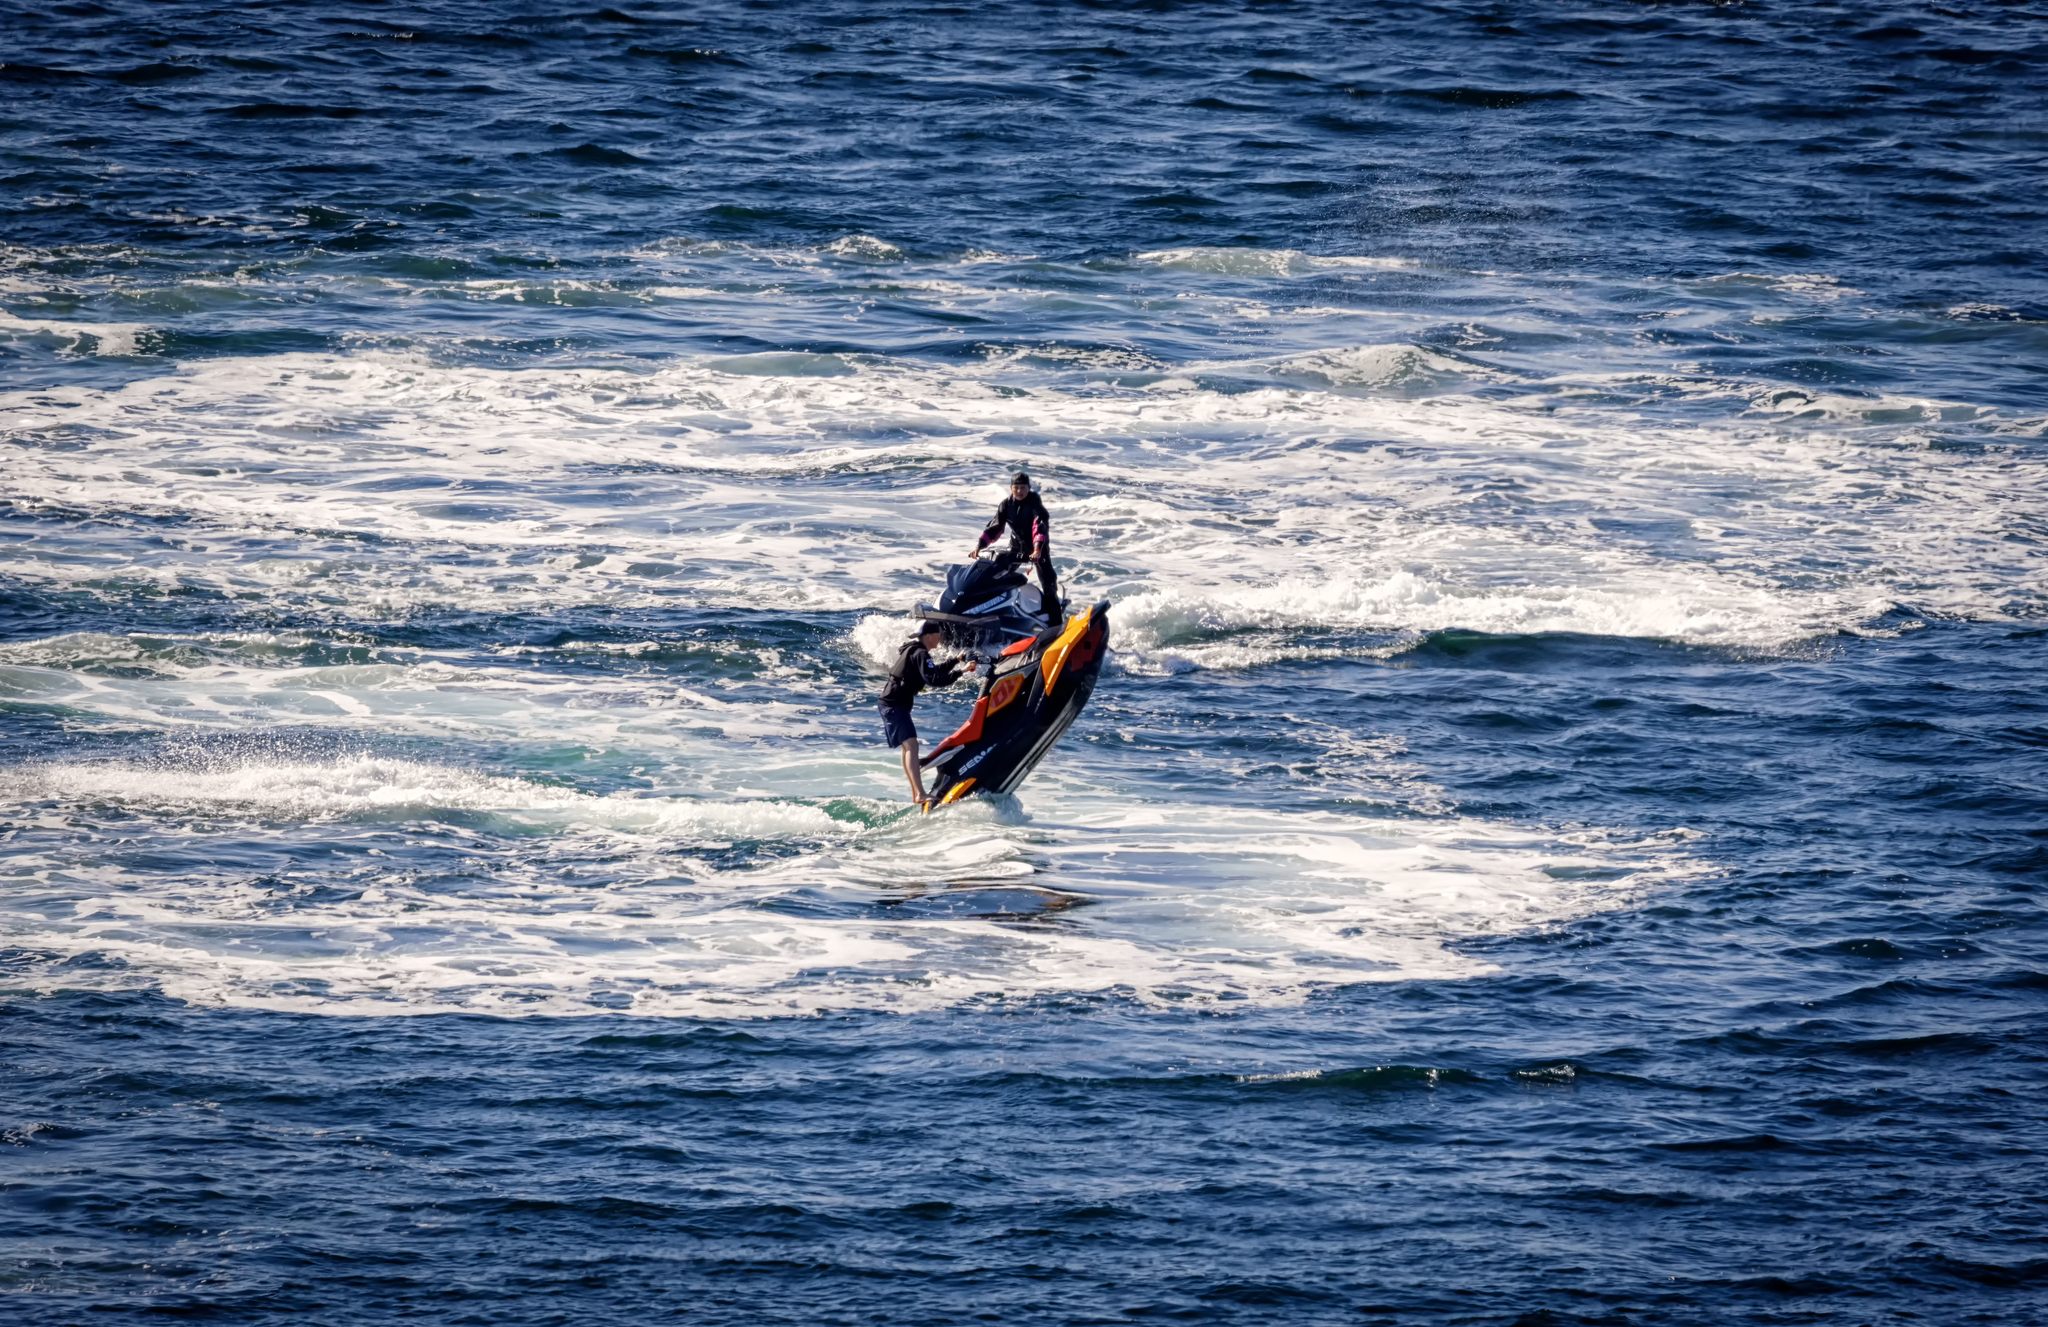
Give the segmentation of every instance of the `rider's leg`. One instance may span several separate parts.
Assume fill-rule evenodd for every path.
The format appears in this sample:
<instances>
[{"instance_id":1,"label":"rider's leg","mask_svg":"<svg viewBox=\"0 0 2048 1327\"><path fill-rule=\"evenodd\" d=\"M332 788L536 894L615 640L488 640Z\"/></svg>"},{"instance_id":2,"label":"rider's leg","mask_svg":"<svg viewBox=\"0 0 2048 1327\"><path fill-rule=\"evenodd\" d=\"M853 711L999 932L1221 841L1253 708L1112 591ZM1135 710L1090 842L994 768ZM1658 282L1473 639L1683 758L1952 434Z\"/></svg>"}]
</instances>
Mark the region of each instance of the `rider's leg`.
<instances>
[{"instance_id":1,"label":"rider's leg","mask_svg":"<svg viewBox=\"0 0 2048 1327\"><path fill-rule=\"evenodd\" d=\"M1036 569L1045 610L1049 617L1057 619L1061 616L1057 579L1049 553L1036 560Z\"/></svg>"},{"instance_id":2,"label":"rider's leg","mask_svg":"<svg viewBox=\"0 0 2048 1327\"><path fill-rule=\"evenodd\" d=\"M914 737L906 740L900 747L903 768L913 794L913 800L921 804L926 800L922 778L918 739Z\"/></svg>"}]
</instances>

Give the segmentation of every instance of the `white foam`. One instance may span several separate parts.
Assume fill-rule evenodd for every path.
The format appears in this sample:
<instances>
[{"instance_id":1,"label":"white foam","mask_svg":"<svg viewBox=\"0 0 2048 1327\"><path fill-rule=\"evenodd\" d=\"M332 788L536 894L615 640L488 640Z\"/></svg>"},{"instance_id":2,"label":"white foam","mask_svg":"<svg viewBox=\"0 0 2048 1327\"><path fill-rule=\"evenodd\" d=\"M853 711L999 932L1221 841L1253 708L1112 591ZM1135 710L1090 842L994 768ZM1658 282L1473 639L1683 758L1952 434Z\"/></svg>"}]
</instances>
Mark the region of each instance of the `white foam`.
<instances>
[{"instance_id":1,"label":"white foam","mask_svg":"<svg viewBox=\"0 0 2048 1327\"><path fill-rule=\"evenodd\" d=\"M1842 608L1816 600L1812 617L1802 617L1781 597L1707 576L1670 576L1661 587L1644 581L1611 590L1592 590L1573 584L1490 590L1444 584L1405 570L1383 576L1329 581L1291 580L1268 586L1199 596L1155 591L1120 600L1112 611L1116 658L1129 671L1178 671L1185 667L1252 667L1286 658L1332 657L1348 653L1393 653L1407 646L1406 638L1377 650L1353 651L1206 639L1242 631L1296 633L1306 629L1376 632L1397 636L1456 629L1497 634L1567 633L1672 640L1721 645L1785 645L1823 631ZM1853 611L1866 616L1885 611L1889 603L1868 603Z\"/></svg>"},{"instance_id":2,"label":"white foam","mask_svg":"<svg viewBox=\"0 0 2048 1327\"><path fill-rule=\"evenodd\" d=\"M853 259L865 262L896 262L903 258L903 251L893 244L869 235L856 233L841 237L827 245L825 251L835 257Z\"/></svg>"},{"instance_id":3,"label":"white foam","mask_svg":"<svg viewBox=\"0 0 2048 1327\"><path fill-rule=\"evenodd\" d=\"M1418 312L1337 307L1399 259L1272 250L1172 248L1033 281L989 254L925 263L870 235L778 250L682 239L632 254L633 280L370 281L378 299L425 295L406 349L201 359L122 386L18 387L0 394L15 581L109 599L186 593L302 632L188 637L72 635L0 646L0 693L61 706L68 730L163 743L165 762L59 762L0 774L10 849L0 864L0 935L40 959L25 983L153 986L193 1002L347 1012L591 1012L750 1016L1106 994L1152 1003L1298 1000L1329 984L1485 972L1462 942L1621 906L1687 863L1682 834L1630 843L1465 818L1393 733L1340 730L1292 715L1289 732L1345 772L1344 801L1394 818L1158 801L1077 761L1050 760L1015 804L893 816L902 780L838 685L845 657L882 666L1021 463L1034 469L1052 507L1063 583L1078 602L1111 597L1112 668L1137 675L1398 652L1429 632L1580 633L1772 650L1843 631L1893 630L1893 604L1992 620L2043 611L2041 553L2011 532L2042 526L2048 500L2027 442L2044 422L1939 397L1812 392L1718 376L1610 325L1545 358L1496 345L1561 325L1535 313L1445 329ZM474 301L665 302L662 319L760 309L784 345L898 299L1005 320L1059 313L1070 338L950 361L797 350L603 366L496 368L467 362ZM452 653L382 647L323 665L333 623L442 612L661 622L676 608L837 614L841 657L634 635ZM1708 330L1857 295L1825 275L1734 274L1689 286L1666 326ZM139 323L0 324L80 354L149 344ZM663 661L696 647L749 653L768 695ZM490 768L333 751L492 752ZM136 856L135 844L176 844L184 870ZM1229 780L1260 777L1223 751L1200 757ZM324 752L263 745L279 729ZM577 770L578 787L516 769ZM936 727L962 697L931 698ZM1987 446L1935 446L1952 429Z\"/></svg>"},{"instance_id":4,"label":"white foam","mask_svg":"<svg viewBox=\"0 0 2048 1327\"><path fill-rule=\"evenodd\" d=\"M1857 395L1812 391L1805 389L1779 386L1747 389L1753 413L1844 422L1859 425L1894 425L1936 423L1970 423L1989 419L1994 413L1990 409L1961 402L1887 394Z\"/></svg>"},{"instance_id":5,"label":"white foam","mask_svg":"<svg viewBox=\"0 0 2048 1327\"><path fill-rule=\"evenodd\" d=\"M112 391L65 388L0 395L18 504L174 518L195 528L178 553L136 560L102 537L15 552L18 575L90 591L191 590L361 614L490 603L504 610L580 604L661 607L686 588L694 603L818 610L907 609L969 545L1007 467L1027 462L1047 477L1070 591L1236 604L1261 592L1378 582L1403 572L1433 587L1401 626L1432 630L1440 603L1459 603L1465 622L1762 646L1865 626L1870 605L1906 601L1962 616L2001 617L2034 576L2034 555L2001 532L2043 512L2024 457L1933 452L1899 431L1933 423L2025 430L1956 401L1744 396L1755 388L1692 384L1679 390L1729 393L1750 415L1668 429L1572 401L1563 381L1536 383L1526 401L1365 396L1341 388L1402 378L1481 384L1492 369L1394 342L1193 368L1198 372L1296 371L1296 385L1212 391L1186 375L1121 388L1041 361L932 366L859 355L680 360L658 371L451 368L410 352L215 360ZM625 466L633 499L592 501L583 491ZM1632 535L1645 517L1692 535Z\"/></svg>"},{"instance_id":6,"label":"white foam","mask_svg":"<svg viewBox=\"0 0 2048 1327\"><path fill-rule=\"evenodd\" d=\"M73 353L121 357L133 356L143 353L141 348L144 338L153 334L153 329L143 324L127 323L86 322L46 319L24 319L0 309L0 338L15 339L42 337L56 340Z\"/></svg>"},{"instance_id":7,"label":"white foam","mask_svg":"<svg viewBox=\"0 0 2048 1327\"><path fill-rule=\"evenodd\" d=\"M1865 294L1832 275L1824 273L1760 273L1739 271L1703 279L1696 284L1700 289L1711 290L1724 289L1764 291L1797 297L1807 302L1830 303Z\"/></svg>"},{"instance_id":8,"label":"white foam","mask_svg":"<svg viewBox=\"0 0 2048 1327\"><path fill-rule=\"evenodd\" d=\"M921 621L918 615L869 614L863 617L856 623L849 637L855 655L874 669L886 669L894 660L904 641L916 633Z\"/></svg>"},{"instance_id":9,"label":"white foam","mask_svg":"<svg viewBox=\"0 0 2048 1327\"><path fill-rule=\"evenodd\" d=\"M660 372L455 370L410 353L222 360L116 391L53 388L4 398L20 503L170 513L216 531L177 558L135 564L93 540L60 557L24 558L19 573L85 588L116 578L315 604L336 597L358 610L406 610L443 602L661 604L685 583L698 601L836 609L908 603L934 585L933 541L967 544L994 489L961 484L962 459L995 476L1014 463L1051 463L1061 556L1083 558L1071 589L1223 600L1296 581L1330 585L1407 570L1492 620L1547 620L1558 631L1618 631L1741 644L1728 604L1749 601L1757 646L1783 643L1788 622L1821 633L1859 628L1868 603L1903 599L1978 617L2004 613L2029 554L1994 534L2033 501L2018 460L1903 451L1836 432L1772 432L1772 423L1662 431L1536 397L1529 406L1474 399L1370 399L1303 386L1214 392L1179 378L1125 391L1002 362L946 369L849 356L788 362L683 360ZM1951 401L1824 402L1797 417L1885 428L1983 415ZM1712 530L1712 542L1636 543L1601 532L1599 515L1635 521L1648 511ZM643 466L631 511L574 499L582 468ZM1381 376L1414 348L1363 346L1284 359ZM1807 558L1846 509L1865 532L1829 558L1837 588L1818 588ZM363 530L382 542L318 552L324 530ZM1425 359L1424 371L1483 377L1486 368ZM1666 606L1632 613L1623 602L1650 592ZM45 427L66 430L63 449L33 443ZM249 541L273 541L277 557L251 557Z\"/></svg>"},{"instance_id":10,"label":"white foam","mask_svg":"<svg viewBox=\"0 0 2048 1327\"><path fill-rule=\"evenodd\" d=\"M349 1014L467 1012L759 1017L848 1009L924 1010L983 1000L1106 995L1154 1004L1294 1002L1330 984L1483 974L1490 965L1459 952L1457 942L1616 907L1684 863L1679 838L1629 843L1531 833L1456 819L1380 824L1330 813L1286 813L1134 802L1096 789L1038 799L1056 819L1026 818L1002 802L853 824L801 803L595 796L504 777L366 756L324 762L254 763L185 770L128 764L55 764L0 779L0 806L62 814L16 846L0 923L6 942L57 958L94 956L96 963L40 967L18 981L104 988L151 986L191 1003ZM239 859L269 842L332 844L322 871L269 877L201 867L177 873L122 867L119 854L84 862L61 843L139 813L165 828L195 864L232 843ZM750 867L676 854L694 843L752 840L774 850ZM1093 901L1083 925L1034 925L1074 900L1042 882L1085 880ZM437 884L433 859L457 851L474 866ZM610 836L600 872L587 870L589 834Z\"/></svg>"},{"instance_id":11,"label":"white foam","mask_svg":"<svg viewBox=\"0 0 2048 1327\"><path fill-rule=\"evenodd\" d=\"M1419 261L1405 258L1376 256L1317 256L1296 250L1241 247L1205 247L1193 246L1135 253L1135 262L1216 275L1287 277L1334 269L1362 269L1395 270L1419 267Z\"/></svg>"},{"instance_id":12,"label":"white foam","mask_svg":"<svg viewBox=\"0 0 2048 1327\"><path fill-rule=\"evenodd\" d=\"M2028 320L2025 315L2009 307L1989 302L1968 302L1948 307L1944 316L1963 321L2023 322Z\"/></svg>"},{"instance_id":13,"label":"white foam","mask_svg":"<svg viewBox=\"0 0 2048 1327\"><path fill-rule=\"evenodd\" d=\"M386 758L357 755L330 762L261 761L194 768L184 762L143 765L128 763L55 763L0 773L0 805L52 801L75 804L120 803L157 813L222 814L307 822L368 817L407 820L453 812L480 812L514 826L605 829L648 835L726 838L747 837L846 836L849 827L813 807L766 801L732 801L592 795L515 778Z\"/></svg>"},{"instance_id":14,"label":"white foam","mask_svg":"<svg viewBox=\"0 0 2048 1327\"><path fill-rule=\"evenodd\" d=\"M1272 365L1276 372L1334 388L1421 388L1460 385L1505 380L1509 375L1475 362L1405 344L1370 344L1320 350L1283 358Z\"/></svg>"}]
</instances>

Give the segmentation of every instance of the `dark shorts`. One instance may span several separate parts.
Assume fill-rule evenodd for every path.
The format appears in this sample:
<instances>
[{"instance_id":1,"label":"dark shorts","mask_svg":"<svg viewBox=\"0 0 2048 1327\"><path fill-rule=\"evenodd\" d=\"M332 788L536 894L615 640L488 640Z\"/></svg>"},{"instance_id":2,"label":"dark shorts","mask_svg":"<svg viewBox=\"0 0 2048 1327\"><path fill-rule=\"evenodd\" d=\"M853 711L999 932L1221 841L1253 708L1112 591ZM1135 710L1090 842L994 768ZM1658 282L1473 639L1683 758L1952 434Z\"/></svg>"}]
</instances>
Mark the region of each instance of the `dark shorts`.
<instances>
[{"instance_id":1,"label":"dark shorts","mask_svg":"<svg viewBox=\"0 0 2048 1327\"><path fill-rule=\"evenodd\" d=\"M918 737L909 709L884 704L879 706L883 729L883 740L885 745L893 749Z\"/></svg>"}]
</instances>

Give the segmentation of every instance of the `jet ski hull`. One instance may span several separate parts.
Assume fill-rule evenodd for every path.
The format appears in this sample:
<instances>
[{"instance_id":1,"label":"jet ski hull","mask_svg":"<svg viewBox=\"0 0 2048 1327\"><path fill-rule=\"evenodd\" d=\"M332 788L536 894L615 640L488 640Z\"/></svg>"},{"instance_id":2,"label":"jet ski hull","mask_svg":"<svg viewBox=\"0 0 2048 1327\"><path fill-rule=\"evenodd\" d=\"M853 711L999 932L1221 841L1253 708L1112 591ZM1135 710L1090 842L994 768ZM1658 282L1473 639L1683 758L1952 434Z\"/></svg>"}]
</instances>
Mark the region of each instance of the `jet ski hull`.
<instances>
[{"instance_id":1,"label":"jet ski hull","mask_svg":"<svg viewBox=\"0 0 2048 1327\"><path fill-rule=\"evenodd\" d=\"M1107 651L1109 601L1101 601L1059 626L1020 641L993 661L973 710L959 729L935 746L924 767L934 775L931 795L935 806L970 796L1007 793L1015 789L1043 759L1078 716L1092 694Z\"/></svg>"}]
</instances>

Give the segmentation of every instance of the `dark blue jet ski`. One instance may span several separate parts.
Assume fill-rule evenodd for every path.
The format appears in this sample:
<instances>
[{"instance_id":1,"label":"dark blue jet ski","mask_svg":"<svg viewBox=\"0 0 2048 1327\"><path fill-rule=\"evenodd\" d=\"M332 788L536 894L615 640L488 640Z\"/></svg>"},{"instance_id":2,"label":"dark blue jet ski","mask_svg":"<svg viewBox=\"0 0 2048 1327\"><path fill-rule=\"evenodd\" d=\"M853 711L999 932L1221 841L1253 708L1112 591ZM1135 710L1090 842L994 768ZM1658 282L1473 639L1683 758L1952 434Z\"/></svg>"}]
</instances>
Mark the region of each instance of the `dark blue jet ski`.
<instances>
[{"instance_id":1,"label":"dark blue jet ski","mask_svg":"<svg viewBox=\"0 0 2048 1327\"><path fill-rule=\"evenodd\" d=\"M1054 616L1048 613L1039 587L1021 570L1019 561L1004 554L957 565L948 570L946 588L936 605L920 604L916 608L922 618L940 623L946 644L960 651L988 658L1024 639L1035 637L1054 625Z\"/></svg>"}]
</instances>

